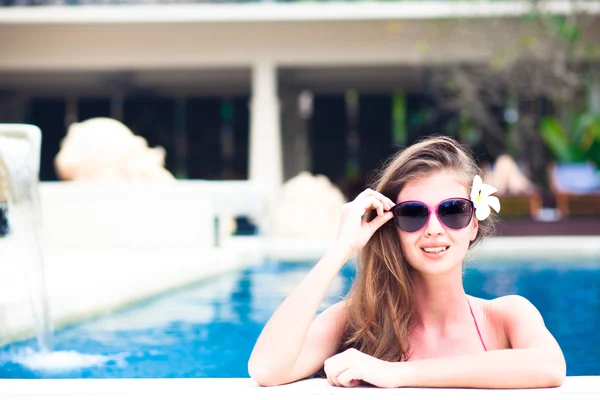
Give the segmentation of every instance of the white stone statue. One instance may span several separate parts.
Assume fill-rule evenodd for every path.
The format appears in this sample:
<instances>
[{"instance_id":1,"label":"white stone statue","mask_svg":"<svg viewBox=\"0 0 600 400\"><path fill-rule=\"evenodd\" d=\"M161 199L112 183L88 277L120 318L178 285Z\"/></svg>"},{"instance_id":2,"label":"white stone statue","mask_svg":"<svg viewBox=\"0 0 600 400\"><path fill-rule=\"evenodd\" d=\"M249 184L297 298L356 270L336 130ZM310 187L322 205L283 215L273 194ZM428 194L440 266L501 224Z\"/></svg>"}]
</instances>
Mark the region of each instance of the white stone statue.
<instances>
[{"instance_id":1,"label":"white stone statue","mask_svg":"<svg viewBox=\"0 0 600 400\"><path fill-rule=\"evenodd\" d=\"M314 176L307 172L302 172L295 177L289 180L283 185L274 213L273 226L274 224L273 235L277 237L288 237L314 239L319 238L335 238L338 230L341 213L341 207L347 202L341 191L330 182L328 178L322 175Z\"/></svg>"},{"instance_id":2,"label":"white stone statue","mask_svg":"<svg viewBox=\"0 0 600 400\"><path fill-rule=\"evenodd\" d=\"M58 176L63 180L93 180L116 181L166 181L174 179L173 175L164 168L165 156L165 150L161 147L149 148L146 139L133 134L130 129L120 122L110 118L94 118L70 125L66 136L61 143L61 148L55 159L55 165Z\"/></svg>"}]
</instances>

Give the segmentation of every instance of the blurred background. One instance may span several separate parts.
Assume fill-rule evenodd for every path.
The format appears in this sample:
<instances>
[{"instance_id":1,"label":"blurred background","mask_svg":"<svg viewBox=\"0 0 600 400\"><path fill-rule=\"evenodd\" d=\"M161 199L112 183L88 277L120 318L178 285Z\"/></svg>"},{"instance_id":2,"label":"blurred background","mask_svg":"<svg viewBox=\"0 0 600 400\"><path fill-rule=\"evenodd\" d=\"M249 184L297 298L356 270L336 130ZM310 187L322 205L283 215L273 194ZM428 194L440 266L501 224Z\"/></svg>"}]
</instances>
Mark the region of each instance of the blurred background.
<instances>
[{"instance_id":1,"label":"blurred background","mask_svg":"<svg viewBox=\"0 0 600 400\"><path fill-rule=\"evenodd\" d=\"M600 360L597 316L600 309L600 171L600 1L540 0L474 1L314 1L0 0L0 268L0 377L247 377L246 362L257 336L271 314L321 256L336 233L339 206L362 191L389 156L427 135L453 136L473 150L486 182L496 187L502 204L498 229L498 238L465 264L465 287L469 293L485 298L521 293L536 305L566 354L569 375L598 375ZM25 231L40 232L36 199L19 199L10 192L20 185L31 190L37 170L37 141L19 144L10 124L33 124L41 129L40 189L45 243L34 236L28 243L18 236ZM339 274L320 308L333 304L346 294L356 271L351 262ZM172 184L119 186L107 181L168 181ZM43 356L35 353L34 335ZM18 220L20 206L28 219ZM93 184L62 182L98 180Z\"/></svg>"},{"instance_id":2,"label":"blurred background","mask_svg":"<svg viewBox=\"0 0 600 400\"><path fill-rule=\"evenodd\" d=\"M251 121L276 112L274 135L281 141L283 181L303 171L325 175L350 199L366 186L370 172L401 147L409 145L423 135L442 134L455 137L473 149L481 165L492 171L498 157L507 154L531 185L519 186L511 194L525 197L506 206L504 215L548 220L576 214L599 215L598 199L573 205L575 195L562 199L563 192L599 192L597 166L600 161L600 7L597 1L391 1L373 2L351 1L231 2L227 1L111 0L0 0L0 122L34 123L43 131L41 180L58 180L54 160L71 123L106 116L122 122L137 135L166 150L166 167L177 179L245 179L249 178ZM552 170L556 164L589 164ZM260 91L262 100L252 107L252 96ZM574 175L581 184L577 189L568 185ZM516 178L509 168L507 182Z\"/></svg>"}]
</instances>

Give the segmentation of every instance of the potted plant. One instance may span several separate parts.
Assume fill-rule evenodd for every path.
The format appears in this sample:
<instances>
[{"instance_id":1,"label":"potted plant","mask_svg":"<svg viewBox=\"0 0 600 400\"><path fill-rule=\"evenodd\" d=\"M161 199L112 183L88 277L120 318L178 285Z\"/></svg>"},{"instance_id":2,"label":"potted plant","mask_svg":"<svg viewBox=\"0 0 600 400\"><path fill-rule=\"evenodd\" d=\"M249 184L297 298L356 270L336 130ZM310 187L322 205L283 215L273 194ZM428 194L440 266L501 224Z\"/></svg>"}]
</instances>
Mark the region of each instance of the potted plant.
<instances>
[{"instance_id":1,"label":"potted plant","mask_svg":"<svg viewBox=\"0 0 600 400\"><path fill-rule=\"evenodd\" d=\"M542 119L541 126L541 134L544 142L555 158L558 163L581 163L592 162L596 167L600 166L600 114L586 112L580 113L573 111L569 111L564 120L567 123L562 123L560 119L554 116L549 116Z\"/></svg>"},{"instance_id":2,"label":"potted plant","mask_svg":"<svg viewBox=\"0 0 600 400\"><path fill-rule=\"evenodd\" d=\"M587 112L581 113L569 111L563 121L554 116L546 117L542 120L540 128L542 139L556 160L549 170L550 187L555 196L558 208L563 216L575 214L594 215L600 215L600 174L597 169L600 164L600 114Z\"/></svg>"}]
</instances>

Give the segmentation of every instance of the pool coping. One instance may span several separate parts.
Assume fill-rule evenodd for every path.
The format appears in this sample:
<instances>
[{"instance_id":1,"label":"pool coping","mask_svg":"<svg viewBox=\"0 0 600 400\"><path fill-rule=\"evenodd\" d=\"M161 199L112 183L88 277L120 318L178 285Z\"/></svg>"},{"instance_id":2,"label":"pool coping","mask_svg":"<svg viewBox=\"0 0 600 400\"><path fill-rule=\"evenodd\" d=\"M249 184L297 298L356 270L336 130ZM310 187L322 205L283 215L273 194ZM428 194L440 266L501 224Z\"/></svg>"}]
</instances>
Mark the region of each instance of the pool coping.
<instances>
[{"instance_id":1,"label":"pool coping","mask_svg":"<svg viewBox=\"0 0 600 400\"><path fill-rule=\"evenodd\" d=\"M0 385L0 398L9 397L34 399L57 398L65 397L83 399L150 398L167 397L171 399L218 397L231 395L254 399L277 398L320 398L327 399L334 397L347 399L428 398L432 396L439 398L471 398L484 399L510 396L512 398L568 398L572 397L593 399L600 397L600 376L567 377L562 387L539 389L522 389L506 390L472 389L409 388L385 389L370 387L344 388L330 386L325 379L309 379L286 385L275 387L260 387L250 378L183 378L161 379L5 379Z\"/></svg>"},{"instance_id":2,"label":"pool coping","mask_svg":"<svg viewBox=\"0 0 600 400\"><path fill-rule=\"evenodd\" d=\"M540 259L549 260L600 259L600 236L512 236L508 237L495 237L487 238L471 250L468 255L468 261L472 261L492 259L515 260L525 260ZM255 259L262 258L280 261L317 261L334 243L334 239L329 238L323 239L280 238L248 236L236 236L231 238L224 244L225 248L244 254Z\"/></svg>"}]
</instances>

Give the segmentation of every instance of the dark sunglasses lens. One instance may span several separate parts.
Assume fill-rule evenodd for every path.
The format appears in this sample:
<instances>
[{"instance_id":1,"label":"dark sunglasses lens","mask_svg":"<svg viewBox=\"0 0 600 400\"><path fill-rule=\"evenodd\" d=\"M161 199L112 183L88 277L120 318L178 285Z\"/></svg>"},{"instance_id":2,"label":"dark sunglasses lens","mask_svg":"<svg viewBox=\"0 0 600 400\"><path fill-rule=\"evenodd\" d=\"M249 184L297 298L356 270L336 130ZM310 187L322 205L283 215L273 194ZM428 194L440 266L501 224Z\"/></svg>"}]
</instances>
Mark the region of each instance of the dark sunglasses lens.
<instances>
[{"instance_id":1,"label":"dark sunglasses lens","mask_svg":"<svg viewBox=\"0 0 600 400\"><path fill-rule=\"evenodd\" d=\"M395 218L397 226L402 230L406 232L416 232L424 226L427 220L429 211L423 204L417 203L406 203L396 207Z\"/></svg>"},{"instance_id":2,"label":"dark sunglasses lens","mask_svg":"<svg viewBox=\"0 0 600 400\"><path fill-rule=\"evenodd\" d=\"M461 229L466 227L470 222L472 214L472 206L470 202L460 199L453 199L441 203L438 208L438 215L441 221L448 227L452 229Z\"/></svg>"}]
</instances>

